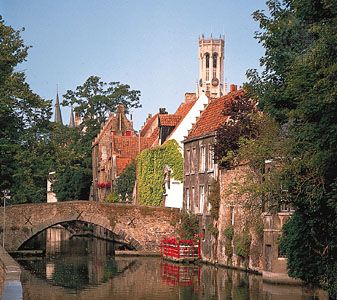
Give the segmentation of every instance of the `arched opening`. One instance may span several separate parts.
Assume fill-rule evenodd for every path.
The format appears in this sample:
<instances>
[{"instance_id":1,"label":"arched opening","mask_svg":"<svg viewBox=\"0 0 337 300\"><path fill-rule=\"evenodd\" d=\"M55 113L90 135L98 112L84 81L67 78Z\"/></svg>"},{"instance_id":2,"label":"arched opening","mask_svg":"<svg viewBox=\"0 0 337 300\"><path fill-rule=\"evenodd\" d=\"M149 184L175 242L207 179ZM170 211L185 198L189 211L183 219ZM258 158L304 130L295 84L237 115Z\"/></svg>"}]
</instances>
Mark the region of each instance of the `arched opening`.
<instances>
[{"instance_id":1,"label":"arched opening","mask_svg":"<svg viewBox=\"0 0 337 300\"><path fill-rule=\"evenodd\" d=\"M106 241L106 250L111 255L113 255L115 250L137 250L135 245L127 242L127 235L123 232L120 236L108 229L97 224L78 220L74 220L70 221L66 221L47 226L40 226L43 228L30 237L19 246L18 251L31 251L36 250L47 255L56 253L62 250L62 247L67 244L72 244L69 241L73 239L83 238L98 239Z\"/></svg>"},{"instance_id":2,"label":"arched opening","mask_svg":"<svg viewBox=\"0 0 337 300\"><path fill-rule=\"evenodd\" d=\"M215 51L213 54L213 68L217 68L217 59L218 55Z\"/></svg>"},{"instance_id":3,"label":"arched opening","mask_svg":"<svg viewBox=\"0 0 337 300\"><path fill-rule=\"evenodd\" d=\"M209 66L210 54L208 53L206 53L205 56L206 68L209 68Z\"/></svg>"},{"instance_id":4,"label":"arched opening","mask_svg":"<svg viewBox=\"0 0 337 300\"><path fill-rule=\"evenodd\" d=\"M217 78L216 74L217 72L217 61L218 55L215 51L213 54L212 62L213 60L213 79Z\"/></svg>"},{"instance_id":5,"label":"arched opening","mask_svg":"<svg viewBox=\"0 0 337 300\"><path fill-rule=\"evenodd\" d=\"M209 79L209 69L210 55L211 54L207 53L206 52L205 57L206 73L206 81L210 80Z\"/></svg>"}]
</instances>

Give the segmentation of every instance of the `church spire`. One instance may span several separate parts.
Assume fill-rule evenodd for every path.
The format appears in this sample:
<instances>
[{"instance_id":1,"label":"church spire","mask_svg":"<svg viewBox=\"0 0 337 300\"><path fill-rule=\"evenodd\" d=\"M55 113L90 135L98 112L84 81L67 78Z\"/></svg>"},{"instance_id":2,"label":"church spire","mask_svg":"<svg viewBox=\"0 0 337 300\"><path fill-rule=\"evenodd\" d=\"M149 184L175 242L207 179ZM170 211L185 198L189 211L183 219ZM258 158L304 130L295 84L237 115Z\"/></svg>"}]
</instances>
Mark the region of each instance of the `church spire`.
<instances>
[{"instance_id":1,"label":"church spire","mask_svg":"<svg viewBox=\"0 0 337 300\"><path fill-rule=\"evenodd\" d=\"M74 128L75 126L74 115L73 108L71 105L70 119L69 126L70 128Z\"/></svg>"},{"instance_id":2,"label":"church spire","mask_svg":"<svg viewBox=\"0 0 337 300\"><path fill-rule=\"evenodd\" d=\"M62 117L60 107L58 92L58 89L57 92L55 107L55 121L56 123L60 123L63 124L62 119Z\"/></svg>"}]
</instances>

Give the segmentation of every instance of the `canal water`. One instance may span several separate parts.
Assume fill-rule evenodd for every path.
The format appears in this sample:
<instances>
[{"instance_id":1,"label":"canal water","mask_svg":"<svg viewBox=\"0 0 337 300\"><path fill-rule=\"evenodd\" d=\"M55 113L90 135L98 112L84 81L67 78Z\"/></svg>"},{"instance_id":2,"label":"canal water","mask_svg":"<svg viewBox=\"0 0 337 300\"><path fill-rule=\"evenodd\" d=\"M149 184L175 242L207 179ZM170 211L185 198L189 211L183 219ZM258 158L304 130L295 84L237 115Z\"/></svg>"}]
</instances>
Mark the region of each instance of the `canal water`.
<instances>
[{"instance_id":1,"label":"canal water","mask_svg":"<svg viewBox=\"0 0 337 300\"><path fill-rule=\"evenodd\" d=\"M24 300L71 300L75 299L86 300L103 300L107 299L130 300L136 299L149 300L180 300L201 299L210 300L231 299L235 300L254 299L319 299L314 297L304 288L264 284L260 276L234 270L202 264L198 265L182 265L165 261L158 257L137 257L113 256L114 247L111 243L99 239L84 237L75 237L71 238L68 232L61 228L50 228L25 246L27 248L42 249L47 252L44 258L16 258L23 270L22 277Z\"/></svg>"}]
</instances>

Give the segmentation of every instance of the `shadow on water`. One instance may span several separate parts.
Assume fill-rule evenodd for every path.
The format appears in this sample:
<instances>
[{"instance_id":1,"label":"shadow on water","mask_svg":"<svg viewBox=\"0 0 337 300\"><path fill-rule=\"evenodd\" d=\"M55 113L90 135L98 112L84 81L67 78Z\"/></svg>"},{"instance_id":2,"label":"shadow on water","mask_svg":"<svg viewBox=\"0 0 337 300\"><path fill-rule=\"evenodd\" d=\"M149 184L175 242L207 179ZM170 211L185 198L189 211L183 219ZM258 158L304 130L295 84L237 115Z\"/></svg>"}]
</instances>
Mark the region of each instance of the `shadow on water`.
<instances>
[{"instance_id":1,"label":"shadow on water","mask_svg":"<svg viewBox=\"0 0 337 300\"><path fill-rule=\"evenodd\" d=\"M22 276L24 295L24 300L57 299L71 300L76 299L86 300L97 299L117 299L121 300L138 299L178 300L203 299L226 299L230 300L263 299L281 300L286 299L314 299L306 289L298 287L265 285L260 276L223 268L206 265L181 265L169 262L153 257L113 257L114 245L110 242L93 238L75 237L71 238L62 228L50 228L48 232L43 233L25 246L46 250L46 257L40 258L19 259L19 262L23 268Z\"/></svg>"}]
</instances>

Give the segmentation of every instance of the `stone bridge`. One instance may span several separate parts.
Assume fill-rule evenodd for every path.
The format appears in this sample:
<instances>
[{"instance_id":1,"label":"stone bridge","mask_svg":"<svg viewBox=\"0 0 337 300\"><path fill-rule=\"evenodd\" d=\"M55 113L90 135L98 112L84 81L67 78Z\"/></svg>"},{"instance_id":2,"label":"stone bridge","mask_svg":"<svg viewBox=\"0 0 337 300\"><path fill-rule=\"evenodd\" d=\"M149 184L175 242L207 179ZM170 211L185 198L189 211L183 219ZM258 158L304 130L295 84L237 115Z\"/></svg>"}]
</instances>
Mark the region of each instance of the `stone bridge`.
<instances>
[{"instance_id":1,"label":"stone bridge","mask_svg":"<svg viewBox=\"0 0 337 300\"><path fill-rule=\"evenodd\" d=\"M90 201L68 201L64 202L35 204L24 204L7 206L5 212L5 227L3 220L3 207L0 211L0 241L2 241L3 233L3 226L5 229L5 249L8 251L16 251L25 242L38 233L51 226L65 222L74 221L81 221L98 225L113 232L117 242L126 243L137 250L152 251L158 251L160 239L174 234L179 217L179 209L159 207L135 206L135 205L103 203Z\"/></svg>"}]
</instances>

